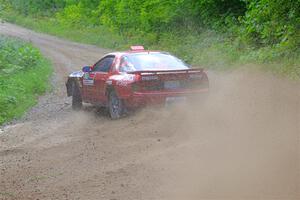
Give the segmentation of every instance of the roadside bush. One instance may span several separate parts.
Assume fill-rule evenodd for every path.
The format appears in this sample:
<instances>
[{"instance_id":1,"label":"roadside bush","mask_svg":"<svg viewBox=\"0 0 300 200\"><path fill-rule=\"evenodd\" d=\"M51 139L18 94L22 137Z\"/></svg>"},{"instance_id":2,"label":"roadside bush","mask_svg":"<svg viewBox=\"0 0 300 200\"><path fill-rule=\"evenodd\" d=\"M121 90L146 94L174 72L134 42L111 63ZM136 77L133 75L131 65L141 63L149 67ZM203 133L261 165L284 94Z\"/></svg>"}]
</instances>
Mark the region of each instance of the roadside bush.
<instances>
[{"instance_id":1,"label":"roadside bush","mask_svg":"<svg viewBox=\"0 0 300 200\"><path fill-rule=\"evenodd\" d=\"M0 125L5 122L14 118L19 117L30 107L36 103L36 97L46 91L48 87L48 79L51 72L51 68L49 62L44 59L38 49L34 48L31 44L26 43L20 40L14 39L8 37L0 36Z\"/></svg>"},{"instance_id":2,"label":"roadside bush","mask_svg":"<svg viewBox=\"0 0 300 200\"><path fill-rule=\"evenodd\" d=\"M294 0L251 0L248 5L248 9L245 15L242 20L243 25L241 29L240 36L244 38L249 44L255 45L258 47L264 46L262 47L268 46L279 49L288 50L286 53L299 49L300 43L300 1ZM279 53L278 57L282 56Z\"/></svg>"},{"instance_id":3,"label":"roadside bush","mask_svg":"<svg viewBox=\"0 0 300 200\"><path fill-rule=\"evenodd\" d=\"M56 12L61 9L65 6L66 2L65 0L9 0L10 1L6 0L10 4L13 9L24 15L38 15L49 16L55 12ZM6 1L5 0L1 0L4 1Z\"/></svg>"},{"instance_id":4,"label":"roadside bush","mask_svg":"<svg viewBox=\"0 0 300 200\"><path fill-rule=\"evenodd\" d=\"M8 37L0 37L0 71L2 75L9 75L17 71L19 72L28 69L28 68L36 66L38 63L42 58L41 54L40 54L39 50L38 50L32 46L21 41L16 42L16 40L12 40L7 38Z\"/></svg>"}]
</instances>

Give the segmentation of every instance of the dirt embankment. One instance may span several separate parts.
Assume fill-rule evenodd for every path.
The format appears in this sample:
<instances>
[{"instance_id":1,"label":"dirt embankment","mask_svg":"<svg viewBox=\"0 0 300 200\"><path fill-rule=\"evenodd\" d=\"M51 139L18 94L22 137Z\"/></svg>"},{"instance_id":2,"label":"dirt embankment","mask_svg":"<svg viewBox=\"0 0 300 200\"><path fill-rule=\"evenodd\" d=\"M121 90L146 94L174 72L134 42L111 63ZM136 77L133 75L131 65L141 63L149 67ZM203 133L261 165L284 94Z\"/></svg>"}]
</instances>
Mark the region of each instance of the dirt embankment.
<instances>
[{"instance_id":1,"label":"dirt embankment","mask_svg":"<svg viewBox=\"0 0 300 200\"><path fill-rule=\"evenodd\" d=\"M167 109L149 108L117 121L110 121L106 115L89 106L80 112L73 112L70 107L70 99L65 97L64 81L68 73L86 64L92 64L107 51L96 47L68 42L49 36L37 33L9 24L1 24L0 33L19 37L32 41L54 63L55 73L53 79L54 91L41 98L39 104L26 115L23 120L5 128L0 134L0 199L116 199L176 199L180 200L221 199L300 199L300 105L299 84L280 79L271 75L244 71L218 74L210 74L211 90L208 100L195 105L183 105Z\"/></svg>"}]
</instances>

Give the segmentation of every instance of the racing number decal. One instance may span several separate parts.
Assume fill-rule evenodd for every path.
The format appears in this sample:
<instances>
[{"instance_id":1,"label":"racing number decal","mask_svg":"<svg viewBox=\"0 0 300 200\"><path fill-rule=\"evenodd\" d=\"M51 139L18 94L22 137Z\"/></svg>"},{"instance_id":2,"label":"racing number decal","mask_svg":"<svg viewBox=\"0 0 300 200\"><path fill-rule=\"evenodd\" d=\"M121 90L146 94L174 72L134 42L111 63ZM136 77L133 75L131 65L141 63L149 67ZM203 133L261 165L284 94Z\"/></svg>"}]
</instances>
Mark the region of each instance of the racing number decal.
<instances>
[{"instance_id":1,"label":"racing number decal","mask_svg":"<svg viewBox=\"0 0 300 200\"><path fill-rule=\"evenodd\" d=\"M83 77L83 85L89 86L93 86L94 84L94 80L92 76L90 76L90 73L85 73Z\"/></svg>"}]
</instances>

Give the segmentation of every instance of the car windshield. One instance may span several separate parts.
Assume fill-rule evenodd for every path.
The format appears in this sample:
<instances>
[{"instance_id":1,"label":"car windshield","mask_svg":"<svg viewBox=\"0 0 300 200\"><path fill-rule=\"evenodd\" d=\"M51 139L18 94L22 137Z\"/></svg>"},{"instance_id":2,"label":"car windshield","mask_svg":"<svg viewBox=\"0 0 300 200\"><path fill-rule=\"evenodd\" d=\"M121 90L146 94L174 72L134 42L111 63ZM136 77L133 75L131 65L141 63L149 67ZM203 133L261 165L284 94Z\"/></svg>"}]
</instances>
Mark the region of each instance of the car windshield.
<instances>
[{"instance_id":1,"label":"car windshield","mask_svg":"<svg viewBox=\"0 0 300 200\"><path fill-rule=\"evenodd\" d=\"M121 63L120 70L121 72L140 71L146 71L165 70L180 70L189 69L189 66L185 63L179 59L169 54L165 53L150 53L146 52L148 53L141 53L131 54L124 56L123 57Z\"/></svg>"}]
</instances>

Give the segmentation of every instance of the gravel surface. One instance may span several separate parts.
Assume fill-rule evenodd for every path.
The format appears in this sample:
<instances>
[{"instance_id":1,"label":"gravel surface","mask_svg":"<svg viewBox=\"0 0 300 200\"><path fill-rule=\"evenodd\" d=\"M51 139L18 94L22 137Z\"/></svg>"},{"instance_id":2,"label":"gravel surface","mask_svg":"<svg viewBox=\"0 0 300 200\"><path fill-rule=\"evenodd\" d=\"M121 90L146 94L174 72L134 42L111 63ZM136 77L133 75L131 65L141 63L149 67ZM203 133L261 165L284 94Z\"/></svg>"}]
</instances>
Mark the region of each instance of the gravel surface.
<instances>
[{"instance_id":1,"label":"gravel surface","mask_svg":"<svg viewBox=\"0 0 300 200\"><path fill-rule=\"evenodd\" d=\"M146 108L120 120L111 121L106 113L86 104L81 112L72 111L69 98L67 98L64 84L67 76L71 71L80 69L84 65L92 64L109 51L94 46L78 44L35 32L11 24L3 23L0 26L0 34L15 36L30 41L41 49L42 53L54 63L54 74L52 80L53 90L41 98L38 104L27 113L24 117L0 129L0 199L6 200L69 199L133 200L168 199L172 200L227 199L300 199L300 106L299 83L280 79L271 75L243 70L219 74L210 72L211 86L210 96L207 101L192 105L181 105L165 108Z\"/></svg>"}]
</instances>

